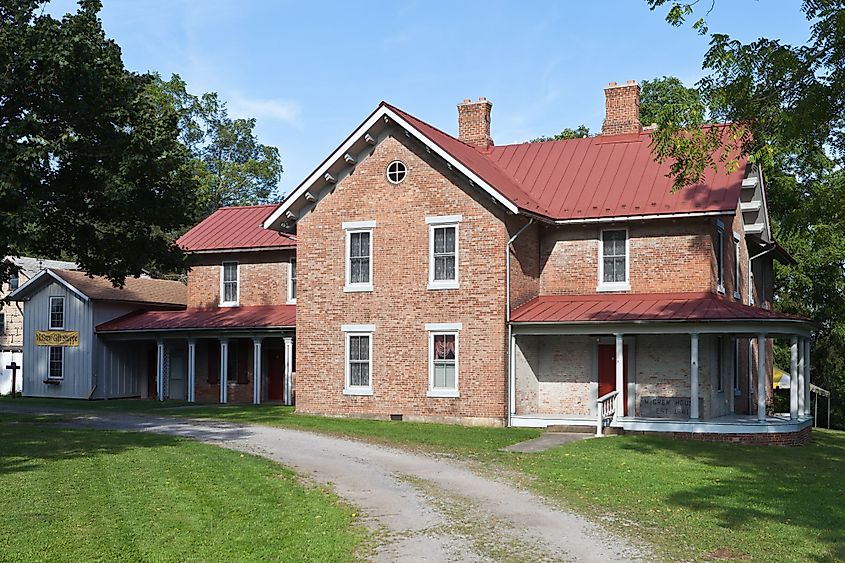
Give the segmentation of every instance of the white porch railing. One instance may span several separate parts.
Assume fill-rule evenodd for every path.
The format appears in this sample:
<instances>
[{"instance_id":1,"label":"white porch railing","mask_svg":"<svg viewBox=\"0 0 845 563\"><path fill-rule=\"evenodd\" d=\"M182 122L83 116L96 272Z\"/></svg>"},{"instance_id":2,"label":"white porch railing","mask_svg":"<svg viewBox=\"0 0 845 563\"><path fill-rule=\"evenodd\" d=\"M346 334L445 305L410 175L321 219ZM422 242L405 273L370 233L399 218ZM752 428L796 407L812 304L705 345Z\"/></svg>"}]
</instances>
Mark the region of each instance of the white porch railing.
<instances>
[{"instance_id":1,"label":"white porch railing","mask_svg":"<svg viewBox=\"0 0 845 563\"><path fill-rule=\"evenodd\" d=\"M611 392L597 399L597 425L596 436L599 437L603 435L603 428L609 425L615 416L616 404L616 398L619 393L618 389Z\"/></svg>"}]
</instances>

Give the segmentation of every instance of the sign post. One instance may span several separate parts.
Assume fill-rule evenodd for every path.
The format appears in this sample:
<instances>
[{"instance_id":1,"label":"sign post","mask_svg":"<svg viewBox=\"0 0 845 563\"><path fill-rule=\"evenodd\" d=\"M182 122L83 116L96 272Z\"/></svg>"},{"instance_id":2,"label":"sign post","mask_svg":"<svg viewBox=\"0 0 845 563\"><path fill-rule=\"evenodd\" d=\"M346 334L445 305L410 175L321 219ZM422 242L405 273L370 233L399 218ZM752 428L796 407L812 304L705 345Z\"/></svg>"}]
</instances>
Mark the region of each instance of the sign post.
<instances>
[{"instance_id":1,"label":"sign post","mask_svg":"<svg viewBox=\"0 0 845 563\"><path fill-rule=\"evenodd\" d=\"M16 378L17 370L21 368L16 362L12 361L8 366L7 364L6 369L10 370L12 374L11 381L11 389L12 397L15 398L16 396Z\"/></svg>"}]
</instances>

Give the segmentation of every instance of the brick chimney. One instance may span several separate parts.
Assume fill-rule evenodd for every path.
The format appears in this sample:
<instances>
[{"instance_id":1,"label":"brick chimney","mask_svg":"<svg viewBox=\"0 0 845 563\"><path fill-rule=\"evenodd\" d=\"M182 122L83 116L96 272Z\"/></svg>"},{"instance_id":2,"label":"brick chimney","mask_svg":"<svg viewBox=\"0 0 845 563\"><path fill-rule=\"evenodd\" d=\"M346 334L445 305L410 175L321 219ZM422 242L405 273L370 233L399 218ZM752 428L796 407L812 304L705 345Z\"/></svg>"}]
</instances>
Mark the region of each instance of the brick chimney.
<instances>
[{"instance_id":1,"label":"brick chimney","mask_svg":"<svg viewBox=\"0 0 845 563\"><path fill-rule=\"evenodd\" d=\"M483 149L487 149L494 144L490 134L491 115L492 103L484 97L480 97L477 102L473 102L469 99L466 99L457 106L458 111L459 139L466 143Z\"/></svg>"},{"instance_id":2,"label":"brick chimney","mask_svg":"<svg viewBox=\"0 0 845 563\"><path fill-rule=\"evenodd\" d=\"M604 88L606 99L606 114L602 129L602 135L613 135L639 133L643 130L639 119L640 99L640 87L634 80L630 80L625 84L619 85L615 82L610 82L608 86Z\"/></svg>"}]
</instances>

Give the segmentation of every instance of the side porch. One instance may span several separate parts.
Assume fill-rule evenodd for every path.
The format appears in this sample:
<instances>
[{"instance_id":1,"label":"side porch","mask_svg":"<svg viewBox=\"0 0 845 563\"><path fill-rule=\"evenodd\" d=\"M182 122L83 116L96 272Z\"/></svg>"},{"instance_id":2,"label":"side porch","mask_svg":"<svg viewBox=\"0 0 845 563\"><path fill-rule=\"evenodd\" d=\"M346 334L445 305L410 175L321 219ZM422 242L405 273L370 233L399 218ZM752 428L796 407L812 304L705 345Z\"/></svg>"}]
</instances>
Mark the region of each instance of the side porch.
<instances>
[{"instance_id":1,"label":"side porch","mask_svg":"<svg viewBox=\"0 0 845 563\"><path fill-rule=\"evenodd\" d=\"M640 433L664 432L688 438L766 443L802 443L809 439L811 419L809 357L811 328L806 321L735 303L723 303L719 297L675 298L667 304L666 297L649 296L639 306L652 314L631 315L631 305L618 304L618 297L596 296L592 305L583 298L553 298L538 307L534 301L514 312L511 328L509 379L509 425L530 427L573 426L590 427L599 437L610 430ZM792 352L789 413L772 413L772 340L787 339ZM580 317L571 313L577 309L594 311Z\"/></svg>"}]
</instances>

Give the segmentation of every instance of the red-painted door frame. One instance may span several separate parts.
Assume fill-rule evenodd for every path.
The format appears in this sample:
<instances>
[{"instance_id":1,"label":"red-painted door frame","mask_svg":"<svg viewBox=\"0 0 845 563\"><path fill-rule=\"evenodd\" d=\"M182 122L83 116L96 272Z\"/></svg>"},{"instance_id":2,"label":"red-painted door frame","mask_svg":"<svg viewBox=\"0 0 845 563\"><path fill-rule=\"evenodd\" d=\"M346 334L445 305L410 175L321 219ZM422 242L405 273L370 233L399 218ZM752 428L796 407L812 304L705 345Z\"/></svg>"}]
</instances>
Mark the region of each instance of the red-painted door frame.
<instances>
[{"instance_id":1,"label":"red-painted door frame","mask_svg":"<svg viewBox=\"0 0 845 563\"><path fill-rule=\"evenodd\" d=\"M616 390L616 348L615 344L597 344L598 397L601 397L615 390ZM627 391L628 379L628 344L623 345L623 384ZM628 415L627 396L624 406L624 416Z\"/></svg>"}]
</instances>

